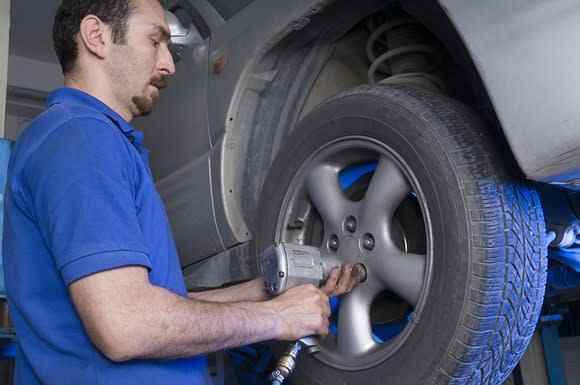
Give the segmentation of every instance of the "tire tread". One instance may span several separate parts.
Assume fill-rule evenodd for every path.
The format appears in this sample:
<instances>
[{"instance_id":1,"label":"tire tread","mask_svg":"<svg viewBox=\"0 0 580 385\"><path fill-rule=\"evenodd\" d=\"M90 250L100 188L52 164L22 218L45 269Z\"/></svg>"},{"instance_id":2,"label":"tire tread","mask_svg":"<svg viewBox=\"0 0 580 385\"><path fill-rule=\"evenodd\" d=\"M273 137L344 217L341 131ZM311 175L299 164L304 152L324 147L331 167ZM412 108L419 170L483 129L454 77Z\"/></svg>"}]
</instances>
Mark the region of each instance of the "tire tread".
<instances>
[{"instance_id":1,"label":"tire tread","mask_svg":"<svg viewBox=\"0 0 580 385\"><path fill-rule=\"evenodd\" d=\"M523 354L534 332L541 309L546 282L547 254L544 218L539 198L536 192L512 166L516 161L501 163L506 158L498 153L498 146L475 113L462 103L428 91L404 86L361 86L338 95L336 99L362 94L391 98L412 111L420 113L425 120L439 120L435 131L441 143L446 147L451 160L459 172L467 201L473 231L471 239L475 260L472 275L472 286L464 318L441 369L431 378L432 384L476 384L497 385L507 378ZM486 316L494 307L498 315L493 317ZM480 333L486 335L482 340Z\"/></svg>"},{"instance_id":2,"label":"tire tread","mask_svg":"<svg viewBox=\"0 0 580 385\"><path fill-rule=\"evenodd\" d=\"M467 286L460 319L454 330L454 335L429 378L420 383L408 385L438 384L442 385L469 384L499 385L506 379L523 354L534 332L542 305L546 281L547 251L544 220L539 198L534 188L526 182L498 134L488 130L474 111L456 100L429 91L402 85L364 85L338 94L310 112L306 120L318 110L336 102L340 103L349 98L372 100L374 108L380 109L380 104L393 106L414 116L430 129L429 139L433 138L439 148L443 148L441 164L452 165L448 171L457 183L466 211L471 262ZM375 383L388 383L389 373L384 373L384 378ZM319 380L309 378L307 384L318 384ZM374 383L369 373L366 383ZM337 381L345 382L343 378L337 377Z\"/></svg>"}]
</instances>

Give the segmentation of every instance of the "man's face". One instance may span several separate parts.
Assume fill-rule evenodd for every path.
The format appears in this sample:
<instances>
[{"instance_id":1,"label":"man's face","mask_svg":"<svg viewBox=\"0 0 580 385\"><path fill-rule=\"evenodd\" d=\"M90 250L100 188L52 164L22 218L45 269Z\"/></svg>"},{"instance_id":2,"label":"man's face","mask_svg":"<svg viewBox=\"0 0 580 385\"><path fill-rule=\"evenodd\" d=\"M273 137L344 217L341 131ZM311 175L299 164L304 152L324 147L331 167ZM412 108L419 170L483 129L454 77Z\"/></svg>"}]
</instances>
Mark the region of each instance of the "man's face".
<instances>
[{"instance_id":1,"label":"man's face","mask_svg":"<svg viewBox=\"0 0 580 385\"><path fill-rule=\"evenodd\" d=\"M148 115L153 111L161 89L167 86L167 77L175 72L175 68L171 54L167 48L170 41L169 29L161 6L157 0L136 0L137 9L133 15L129 18L127 27L126 44L113 45L107 69L111 77L115 95L120 105L128 110L133 117Z\"/></svg>"}]
</instances>

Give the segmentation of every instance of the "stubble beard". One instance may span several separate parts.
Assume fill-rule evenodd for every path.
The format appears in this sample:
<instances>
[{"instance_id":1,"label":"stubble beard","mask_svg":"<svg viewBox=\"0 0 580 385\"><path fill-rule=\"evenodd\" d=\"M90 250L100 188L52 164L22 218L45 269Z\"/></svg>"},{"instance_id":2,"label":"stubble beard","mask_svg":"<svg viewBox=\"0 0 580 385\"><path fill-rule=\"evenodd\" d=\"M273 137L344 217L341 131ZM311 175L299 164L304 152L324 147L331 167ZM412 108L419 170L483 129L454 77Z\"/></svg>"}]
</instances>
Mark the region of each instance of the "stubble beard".
<instances>
[{"instance_id":1,"label":"stubble beard","mask_svg":"<svg viewBox=\"0 0 580 385\"><path fill-rule=\"evenodd\" d=\"M137 114L133 116L145 116L150 115L153 111L156 105L159 98L159 92L167 86L167 79L163 76L153 76L148 83L145 88L143 95L139 96L133 96L132 101L134 106ZM157 88L157 92L150 95L146 94L148 86L152 85Z\"/></svg>"},{"instance_id":2,"label":"stubble beard","mask_svg":"<svg viewBox=\"0 0 580 385\"><path fill-rule=\"evenodd\" d=\"M143 96L136 96L132 98L132 102L135 109L133 116L135 117L142 116L146 116L150 115L153 111L158 99L158 95L152 95L151 97Z\"/></svg>"}]
</instances>

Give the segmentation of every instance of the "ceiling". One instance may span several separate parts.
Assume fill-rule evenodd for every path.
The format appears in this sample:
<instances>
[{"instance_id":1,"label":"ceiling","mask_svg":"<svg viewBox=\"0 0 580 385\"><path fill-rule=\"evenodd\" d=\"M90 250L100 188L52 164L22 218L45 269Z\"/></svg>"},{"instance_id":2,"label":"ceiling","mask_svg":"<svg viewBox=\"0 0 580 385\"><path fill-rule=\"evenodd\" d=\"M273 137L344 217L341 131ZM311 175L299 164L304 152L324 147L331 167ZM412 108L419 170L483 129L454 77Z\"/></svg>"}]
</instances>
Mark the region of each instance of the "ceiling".
<instances>
[{"instance_id":1,"label":"ceiling","mask_svg":"<svg viewBox=\"0 0 580 385\"><path fill-rule=\"evenodd\" d=\"M52 36L52 29L53 19L57 9L60 4L60 0L11 0L11 14L9 50L10 54L36 60L53 63L58 63L57 59L53 49Z\"/></svg>"}]
</instances>

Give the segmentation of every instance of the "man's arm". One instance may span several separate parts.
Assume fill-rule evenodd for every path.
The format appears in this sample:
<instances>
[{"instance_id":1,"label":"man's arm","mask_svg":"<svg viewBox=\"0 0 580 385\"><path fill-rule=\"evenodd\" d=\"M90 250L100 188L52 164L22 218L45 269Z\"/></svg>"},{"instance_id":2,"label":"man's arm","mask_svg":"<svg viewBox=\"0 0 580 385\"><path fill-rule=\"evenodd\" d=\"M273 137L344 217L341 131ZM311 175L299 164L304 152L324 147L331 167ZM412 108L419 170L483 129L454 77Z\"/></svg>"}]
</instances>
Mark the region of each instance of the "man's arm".
<instances>
[{"instance_id":1,"label":"man's arm","mask_svg":"<svg viewBox=\"0 0 580 385\"><path fill-rule=\"evenodd\" d=\"M125 361L135 359L154 359L186 357L270 339L294 340L306 335L326 335L328 331L329 303L325 293L311 285L296 287L277 297L263 302L231 302L221 303L181 297L167 290L150 284L144 267L132 266L105 271L88 276L72 283L69 287L70 294L90 339L112 361Z\"/></svg>"},{"instance_id":2,"label":"man's arm","mask_svg":"<svg viewBox=\"0 0 580 385\"><path fill-rule=\"evenodd\" d=\"M263 277L261 277L256 279L240 284L221 289L192 292L188 294L189 298L198 299L215 302L258 301L265 301L272 297L265 288ZM350 291L359 282L361 273L361 266L358 264L353 267L349 264L343 264L342 271L337 267L333 268L329 274L327 281L320 289L329 296L334 296L341 295Z\"/></svg>"},{"instance_id":3,"label":"man's arm","mask_svg":"<svg viewBox=\"0 0 580 385\"><path fill-rule=\"evenodd\" d=\"M247 301L254 302L263 301L273 298L266 289L263 278L261 277L250 281L228 287L217 289L192 292L187 293L189 298L193 299L224 303L229 302Z\"/></svg>"}]
</instances>

